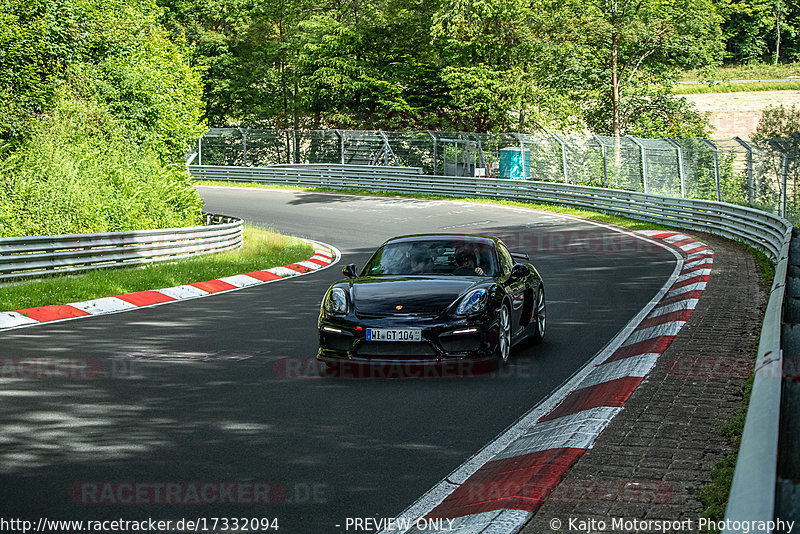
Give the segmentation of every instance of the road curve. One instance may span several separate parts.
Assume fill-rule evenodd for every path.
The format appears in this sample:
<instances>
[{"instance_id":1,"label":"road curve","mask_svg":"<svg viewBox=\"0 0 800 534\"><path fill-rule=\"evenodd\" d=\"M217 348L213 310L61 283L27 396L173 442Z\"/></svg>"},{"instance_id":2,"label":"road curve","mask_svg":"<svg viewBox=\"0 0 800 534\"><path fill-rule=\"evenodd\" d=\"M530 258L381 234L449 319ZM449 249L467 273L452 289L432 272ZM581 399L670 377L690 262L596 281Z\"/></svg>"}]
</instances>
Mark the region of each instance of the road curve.
<instances>
[{"instance_id":1,"label":"road curve","mask_svg":"<svg viewBox=\"0 0 800 534\"><path fill-rule=\"evenodd\" d=\"M278 518L282 532L344 532L347 518L393 517L587 363L660 289L676 262L669 252L594 223L543 212L459 202L367 197L294 191L199 187L209 211L236 215L254 224L332 244L343 253L342 262L363 265L370 252L386 238L399 234L434 231L499 234L513 249L529 253L547 284L549 325L545 344L515 351L510 365L501 372L468 379L357 380L317 378L308 366L316 350L316 315L322 291L338 277L337 269L217 296L124 313L0 333L4 371L14 371L25 358L57 358L96 373L28 378L0 374L0 516L30 519L189 519L222 517ZM194 499L192 487L209 491ZM267 504L252 503L267 494Z\"/></svg>"}]
</instances>

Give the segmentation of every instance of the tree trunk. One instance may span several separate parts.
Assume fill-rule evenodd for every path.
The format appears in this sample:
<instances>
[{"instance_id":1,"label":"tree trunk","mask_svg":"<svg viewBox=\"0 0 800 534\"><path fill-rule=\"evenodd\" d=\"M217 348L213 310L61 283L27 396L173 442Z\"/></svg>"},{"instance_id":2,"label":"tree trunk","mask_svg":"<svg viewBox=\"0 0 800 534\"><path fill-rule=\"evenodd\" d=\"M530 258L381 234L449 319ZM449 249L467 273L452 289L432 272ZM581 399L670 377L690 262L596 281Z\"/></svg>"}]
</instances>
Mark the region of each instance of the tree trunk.
<instances>
[{"instance_id":1,"label":"tree trunk","mask_svg":"<svg viewBox=\"0 0 800 534\"><path fill-rule=\"evenodd\" d=\"M781 39L780 24L780 8L779 4L776 4L776 47L774 60L774 64L777 65L779 61L780 53L780 43Z\"/></svg>"},{"instance_id":2,"label":"tree trunk","mask_svg":"<svg viewBox=\"0 0 800 534\"><path fill-rule=\"evenodd\" d=\"M620 117L619 100L620 96L619 91L618 68L618 36L616 32L612 34L611 57L611 73L612 95L612 128L614 137L620 137L621 133Z\"/></svg>"}]
</instances>

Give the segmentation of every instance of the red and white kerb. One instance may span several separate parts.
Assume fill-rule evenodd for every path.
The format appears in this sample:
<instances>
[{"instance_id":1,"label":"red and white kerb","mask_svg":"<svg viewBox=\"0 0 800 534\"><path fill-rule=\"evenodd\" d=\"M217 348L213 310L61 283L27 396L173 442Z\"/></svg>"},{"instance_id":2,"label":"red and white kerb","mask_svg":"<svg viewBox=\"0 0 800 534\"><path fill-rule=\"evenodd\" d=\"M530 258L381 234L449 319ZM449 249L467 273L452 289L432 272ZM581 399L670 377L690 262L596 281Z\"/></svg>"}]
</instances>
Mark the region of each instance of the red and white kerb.
<instances>
[{"instance_id":1,"label":"red and white kerb","mask_svg":"<svg viewBox=\"0 0 800 534\"><path fill-rule=\"evenodd\" d=\"M339 253L335 248L316 242L310 242L314 247L314 255L304 261L283 266L201 282L155 290L150 290L62 305L52 305L4 312L0 312L0 330L87 316L119 312L143 307L210 295L274 281L309 273L333 265L339 258Z\"/></svg>"}]
</instances>

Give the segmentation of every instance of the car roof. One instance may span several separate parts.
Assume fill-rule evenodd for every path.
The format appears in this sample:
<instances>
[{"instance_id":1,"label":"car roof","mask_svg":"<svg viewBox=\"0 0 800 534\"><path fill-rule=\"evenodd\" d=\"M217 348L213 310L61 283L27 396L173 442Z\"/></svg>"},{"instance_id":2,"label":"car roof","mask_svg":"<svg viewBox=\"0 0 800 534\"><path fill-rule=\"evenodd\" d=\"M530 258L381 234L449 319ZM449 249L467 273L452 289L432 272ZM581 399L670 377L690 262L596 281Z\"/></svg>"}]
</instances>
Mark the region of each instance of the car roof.
<instances>
[{"instance_id":1,"label":"car roof","mask_svg":"<svg viewBox=\"0 0 800 534\"><path fill-rule=\"evenodd\" d=\"M499 241L496 237L472 234L433 233L427 234L417 234L394 237L387 240L384 244L406 242L418 242L444 240L450 239L463 242L480 243L490 245L494 245Z\"/></svg>"}]
</instances>

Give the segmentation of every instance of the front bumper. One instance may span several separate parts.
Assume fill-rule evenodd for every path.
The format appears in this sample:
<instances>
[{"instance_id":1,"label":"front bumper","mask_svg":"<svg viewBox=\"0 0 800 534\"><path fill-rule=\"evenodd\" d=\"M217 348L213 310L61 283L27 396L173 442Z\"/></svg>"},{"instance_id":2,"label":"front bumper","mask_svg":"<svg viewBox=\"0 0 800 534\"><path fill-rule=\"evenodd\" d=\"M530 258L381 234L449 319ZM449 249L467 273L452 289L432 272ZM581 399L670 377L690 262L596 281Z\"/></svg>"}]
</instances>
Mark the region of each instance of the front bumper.
<instances>
[{"instance_id":1,"label":"front bumper","mask_svg":"<svg viewBox=\"0 0 800 534\"><path fill-rule=\"evenodd\" d=\"M469 318L447 319L425 317L403 316L359 318L334 316L322 314L319 320L319 343L318 360L335 364L339 363L376 365L400 363L410 365L452 364L459 362L491 362L496 360L496 349L498 341L498 326L485 314ZM421 342L402 342L366 341L366 328L421 329Z\"/></svg>"}]
</instances>

